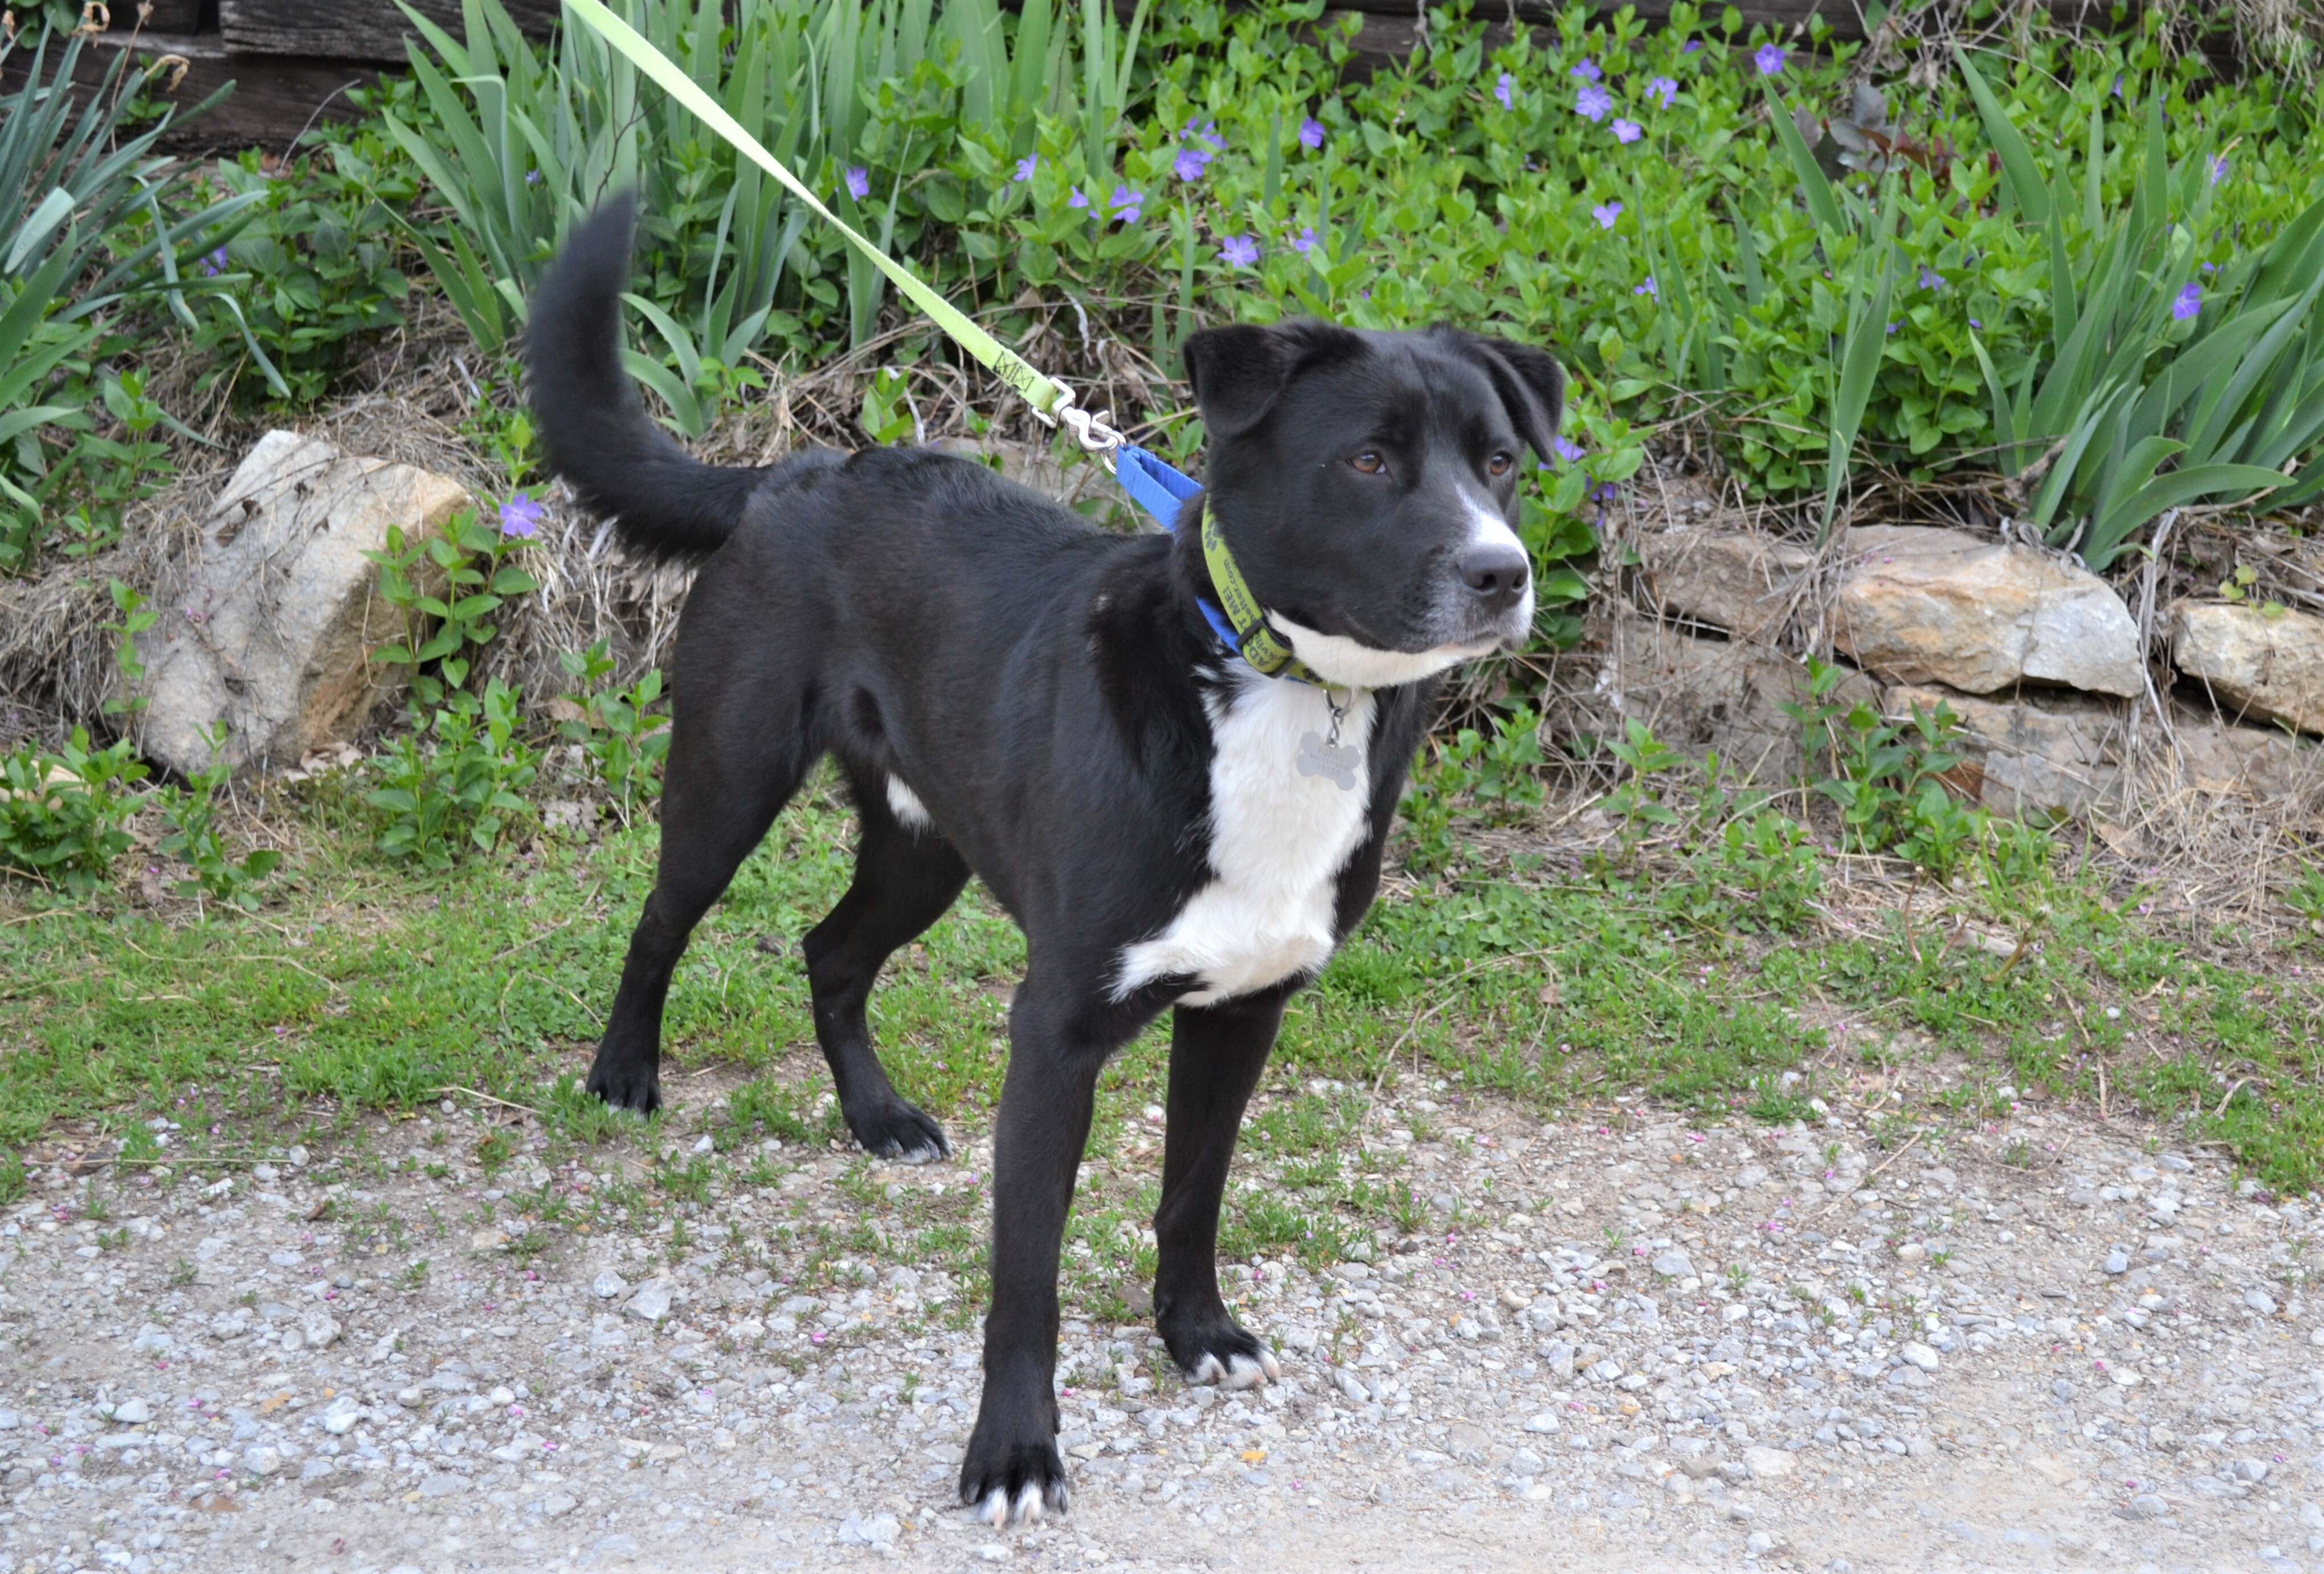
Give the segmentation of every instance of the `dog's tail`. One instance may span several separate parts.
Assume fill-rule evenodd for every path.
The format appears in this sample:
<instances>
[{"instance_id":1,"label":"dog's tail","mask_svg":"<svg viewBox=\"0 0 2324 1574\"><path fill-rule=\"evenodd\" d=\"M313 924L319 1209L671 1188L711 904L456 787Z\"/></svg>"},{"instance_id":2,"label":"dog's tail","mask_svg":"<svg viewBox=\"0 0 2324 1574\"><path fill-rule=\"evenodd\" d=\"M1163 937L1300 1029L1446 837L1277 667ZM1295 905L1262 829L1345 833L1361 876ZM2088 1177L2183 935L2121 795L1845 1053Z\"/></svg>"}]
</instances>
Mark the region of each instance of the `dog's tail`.
<instances>
[{"instance_id":1,"label":"dog's tail","mask_svg":"<svg viewBox=\"0 0 2324 1574\"><path fill-rule=\"evenodd\" d=\"M621 541L634 552L655 558L700 559L716 551L737 527L745 503L767 473L760 468L715 467L695 460L647 417L621 364L620 293L628 276L635 196L625 192L609 201L574 232L534 295L525 338L530 398L549 468L567 480L590 511L612 519Z\"/></svg>"}]
</instances>

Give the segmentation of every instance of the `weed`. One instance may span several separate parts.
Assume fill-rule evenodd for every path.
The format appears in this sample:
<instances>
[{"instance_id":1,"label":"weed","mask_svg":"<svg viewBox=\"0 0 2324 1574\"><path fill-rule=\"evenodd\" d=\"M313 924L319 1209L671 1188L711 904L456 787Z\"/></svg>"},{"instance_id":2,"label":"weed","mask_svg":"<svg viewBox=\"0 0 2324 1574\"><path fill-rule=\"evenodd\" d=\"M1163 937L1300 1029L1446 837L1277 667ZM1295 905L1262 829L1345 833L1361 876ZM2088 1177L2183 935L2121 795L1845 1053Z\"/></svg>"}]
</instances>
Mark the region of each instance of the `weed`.
<instances>
[{"instance_id":1,"label":"weed","mask_svg":"<svg viewBox=\"0 0 2324 1574\"><path fill-rule=\"evenodd\" d=\"M109 883L114 861L133 844L123 824L138 806L138 800L124 790L149 773L126 739L97 750L91 747L87 729L76 728L62 750L51 754L28 741L0 758L0 867L18 870L51 885L87 894Z\"/></svg>"},{"instance_id":2,"label":"weed","mask_svg":"<svg viewBox=\"0 0 2324 1574\"><path fill-rule=\"evenodd\" d=\"M558 698L576 714L560 723L560 733L581 749L595 781L607 792L620 819L626 824L633 809L659 793L659 770L669 745L668 718L648 713L660 697L662 678L655 668L626 690L603 682L614 668L605 641L600 641L583 652L563 653L559 662L578 690Z\"/></svg>"}]
</instances>

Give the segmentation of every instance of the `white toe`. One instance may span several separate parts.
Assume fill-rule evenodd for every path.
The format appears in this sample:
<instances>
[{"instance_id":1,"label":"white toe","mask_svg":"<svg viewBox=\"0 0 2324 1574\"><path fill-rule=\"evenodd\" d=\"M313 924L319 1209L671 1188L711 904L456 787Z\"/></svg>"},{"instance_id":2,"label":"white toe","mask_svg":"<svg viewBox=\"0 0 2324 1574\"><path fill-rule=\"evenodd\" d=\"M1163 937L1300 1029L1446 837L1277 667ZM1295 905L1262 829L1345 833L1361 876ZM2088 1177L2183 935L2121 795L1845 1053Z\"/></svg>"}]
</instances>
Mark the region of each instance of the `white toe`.
<instances>
[{"instance_id":1,"label":"white toe","mask_svg":"<svg viewBox=\"0 0 2324 1574\"><path fill-rule=\"evenodd\" d=\"M990 1492L976 1511L976 1518L997 1530L1006 1527L1008 1521L1010 1506L1008 1495L1004 1489L996 1487Z\"/></svg>"},{"instance_id":2,"label":"white toe","mask_svg":"<svg viewBox=\"0 0 2324 1574\"><path fill-rule=\"evenodd\" d=\"M1017 1504L1017 1516L1025 1523L1029 1525L1039 1522L1043 1516L1045 1506L1042 1491L1038 1486L1028 1483L1020 1491Z\"/></svg>"},{"instance_id":3,"label":"white toe","mask_svg":"<svg viewBox=\"0 0 2324 1574\"><path fill-rule=\"evenodd\" d=\"M1246 1356L1237 1355L1230 1358L1222 1385L1231 1390L1250 1389L1263 1385L1267 1376L1259 1363Z\"/></svg>"},{"instance_id":4,"label":"white toe","mask_svg":"<svg viewBox=\"0 0 2324 1574\"><path fill-rule=\"evenodd\" d=\"M1262 1344L1259 1354L1259 1360L1268 1380L1271 1382L1280 1382L1282 1375L1280 1365L1274 1354Z\"/></svg>"},{"instance_id":5,"label":"white toe","mask_svg":"<svg viewBox=\"0 0 2324 1574\"><path fill-rule=\"evenodd\" d=\"M1194 1370L1192 1380L1197 1384L1210 1384L1221 1381L1224 1372L1216 1355L1205 1354Z\"/></svg>"}]
</instances>

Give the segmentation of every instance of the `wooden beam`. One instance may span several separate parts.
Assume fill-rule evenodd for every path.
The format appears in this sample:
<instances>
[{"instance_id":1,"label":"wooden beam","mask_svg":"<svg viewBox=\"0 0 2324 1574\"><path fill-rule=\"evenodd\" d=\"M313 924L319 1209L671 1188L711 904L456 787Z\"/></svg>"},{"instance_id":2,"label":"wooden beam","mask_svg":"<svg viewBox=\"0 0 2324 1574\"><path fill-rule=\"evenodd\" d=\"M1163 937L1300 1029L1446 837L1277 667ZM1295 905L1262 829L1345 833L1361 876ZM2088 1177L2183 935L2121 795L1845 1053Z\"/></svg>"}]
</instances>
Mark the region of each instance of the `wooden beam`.
<instances>
[{"instance_id":1,"label":"wooden beam","mask_svg":"<svg viewBox=\"0 0 2324 1574\"><path fill-rule=\"evenodd\" d=\"M228 48L243 53L291 55L399 64L406 59L404 41L413 32L402 12L390 0L219 0L220 31ZM547 38L561 10L558 0L503 0L512 18L529 37ZM461 0L412 0L413 7L457 39L465 36Z\"/></svg>"},{"instance_id":2,"label":"wooden beam","mask_svg":"<svg viewBox=\"0 0 2324 1574\"><path fill-rule=\"evenodd\" d=\"M143 33L132 42L125 34L109 32L94 36L77 64L75 82L94 88L112 64L115 51L129 47L143 61L172 55L187 62L184 76L171 89L165 74L153 85L156 96L188 110L227 81L235 84L235 91L207 115L172 125L159 145L176 153L230 151L255 145L278 153L288 152L300 133L319 119L350 119L355 116L346 89L376 81L378 69L364 64L300 57L238 55L228 51L217 34L178 35ZM5 85L13 91L31 63L32 51L19 51L7 61Z\"/></svg>"}]
</instances>

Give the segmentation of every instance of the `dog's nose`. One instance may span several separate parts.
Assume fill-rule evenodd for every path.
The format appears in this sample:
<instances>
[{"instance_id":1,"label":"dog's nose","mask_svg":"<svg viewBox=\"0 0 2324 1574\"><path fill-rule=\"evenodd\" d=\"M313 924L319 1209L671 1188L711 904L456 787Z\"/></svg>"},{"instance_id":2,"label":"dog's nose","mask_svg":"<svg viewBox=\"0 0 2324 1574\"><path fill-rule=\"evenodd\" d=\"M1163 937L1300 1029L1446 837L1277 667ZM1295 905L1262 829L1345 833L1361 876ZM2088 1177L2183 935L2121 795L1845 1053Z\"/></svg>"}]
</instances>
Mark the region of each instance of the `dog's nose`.
<instances>
[{"instance_id":1,"label":"dog's nose","mask_svg":"<svg viewBox=\"0 0 2324 1574\"><path fill-rule=\"evenodd\" d=\"M1460 554L1456 564L1465 584L1480 598L1497 611L1513 605L1527 588L1530 569L1526 553L1517 545L1506 542L1473 544Z\"/></svg>"}]
</instances>

